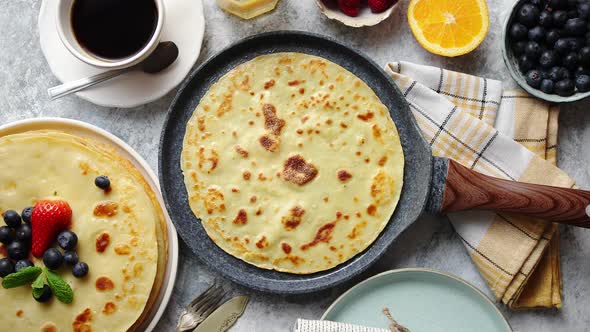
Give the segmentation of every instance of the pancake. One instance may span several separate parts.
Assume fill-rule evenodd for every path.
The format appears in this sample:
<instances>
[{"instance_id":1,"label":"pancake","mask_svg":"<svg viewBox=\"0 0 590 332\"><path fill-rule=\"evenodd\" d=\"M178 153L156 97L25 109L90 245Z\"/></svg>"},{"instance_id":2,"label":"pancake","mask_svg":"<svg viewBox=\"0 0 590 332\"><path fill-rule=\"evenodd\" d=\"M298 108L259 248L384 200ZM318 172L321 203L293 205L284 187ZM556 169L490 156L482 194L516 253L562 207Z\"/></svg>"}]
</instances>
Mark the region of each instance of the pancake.
<instances>
[{"instance_id":1,"label":"pancake","mask_svg":"<svg viewBox=\"0 0 590 332\"><path fill-rule=\"evenodd\" d=\"M404 157L398 133L387 108L366 83L342 67L323 58L299 53L277 53L258 57L238 66L219 79L204 95L188 123L184 138L181 164L191 209L200 220L209 237L224 251L246 262L262 268L298 274L307 274L330 269L348 260L368 247L386 226L398 202L403 183Z\"/></svg>"},{"instance_id":2,"label":"pancake","mask_svg":"<svg viewBox=\"0 0 590 332\"><path fill-rule=\"evenodd\" d=\"M29 286L8 289L0 288L0 296L5 304L0 313L0 326L22 331L38 331L45 328L49 331L123 331L136 330L150 312L158 296L164 276L167 249L166 226L163 212L152 190L137 169L127 160L118 155L113 148L89 139L58 131L30 131L22 133L0 137L0 212L10 209L19 211L45 197L57 197L68 202L73 212L71 229L78 237L77 251L81 260L89 265L89 274L80 280L73 276L70 268L63 266L56 272L71 285L74 292L74 301L70 304L61 303L55 297L45 305L34 300ZM99 175L107 175L111 181L111 191L104 191L94 186L94 178ZM36 266L44 266L41 259L32 259ZM6 255L5 250L0 250L0 258Z\"/></svg>"}]
</instances>

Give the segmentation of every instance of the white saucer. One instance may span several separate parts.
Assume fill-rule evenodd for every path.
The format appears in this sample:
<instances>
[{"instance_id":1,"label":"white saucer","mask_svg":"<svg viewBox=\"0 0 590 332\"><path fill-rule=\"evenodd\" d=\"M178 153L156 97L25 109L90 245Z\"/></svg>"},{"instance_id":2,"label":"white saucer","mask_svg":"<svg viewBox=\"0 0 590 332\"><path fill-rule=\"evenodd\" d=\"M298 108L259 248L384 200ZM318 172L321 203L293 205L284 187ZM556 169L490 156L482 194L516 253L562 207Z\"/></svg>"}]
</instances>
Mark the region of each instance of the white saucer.
<instances>
[{"instance_id":1,"label":"white saucer","mask_svg":"<svg viewBox=\"0 0 590 332\"><path fill-rule=\"evenodd\" d=\"M162 72L155 75L151 75L140 72L132 72L77 93L79 97L95 104L107 107L130 108L145 104L163 97L183 80L197 61L201 49L205 26L202 0L164 0L165 8L165 19L161 41L173 41L179 47L179 57L173 65ZM58 1L52 0L43 0L41 7L38 21L41 49L54 75L62 82L70 81L100 73L105 70L93 67L81 61L72 55L62 43L57 32L56 23Z\"/></svg>"},{"instance_id":2,"label":"white saucer","mask_svg":"<svg viewBox=\"0 0 590 332\"><path fill-rule=\"evenodd\" d=\"M0 126L0 137L27 131L43 129L61 130L78 135L88 137L107 144L112 147L122 156L130 161L144 177L156 195L158 201L162 207L167 224L168 238L168 254L164 279L161 290L155 305L150 311L148 316L137 331L152 332L162 316L167 306L175 284L177 272L179 251L177 232L173 224L165 207L157 177L148 164L136 151L116 136L98 127L81 121L59 118L49 118L41 118L27 119L6 124Z\"/></svg>"}]
</instances>

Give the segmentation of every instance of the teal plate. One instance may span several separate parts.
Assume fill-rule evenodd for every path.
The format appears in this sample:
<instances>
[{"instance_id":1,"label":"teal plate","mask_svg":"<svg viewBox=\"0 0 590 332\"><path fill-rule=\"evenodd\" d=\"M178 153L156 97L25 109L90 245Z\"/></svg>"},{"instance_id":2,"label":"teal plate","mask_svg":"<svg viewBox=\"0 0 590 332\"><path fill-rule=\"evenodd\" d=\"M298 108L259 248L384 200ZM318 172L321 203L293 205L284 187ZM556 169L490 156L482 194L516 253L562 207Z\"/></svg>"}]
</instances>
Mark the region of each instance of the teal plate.
<instances>
[{"instance_id":1,"label":"teal plate","mask_svg":"<svg viewBox=\"0 0 590 332\"><path fill-rule=\"evenodd\" d=\"M353 287L337 299L327 310L321 319L387 329L389 322L382 312L383 308L388 308L395 319L413 332L459 331L496 332L512 332L511 327L497 307L479 290L465 281L454 276L427 269L402 269L384 272L368 279Z\"/></svg>"}]
</instances>

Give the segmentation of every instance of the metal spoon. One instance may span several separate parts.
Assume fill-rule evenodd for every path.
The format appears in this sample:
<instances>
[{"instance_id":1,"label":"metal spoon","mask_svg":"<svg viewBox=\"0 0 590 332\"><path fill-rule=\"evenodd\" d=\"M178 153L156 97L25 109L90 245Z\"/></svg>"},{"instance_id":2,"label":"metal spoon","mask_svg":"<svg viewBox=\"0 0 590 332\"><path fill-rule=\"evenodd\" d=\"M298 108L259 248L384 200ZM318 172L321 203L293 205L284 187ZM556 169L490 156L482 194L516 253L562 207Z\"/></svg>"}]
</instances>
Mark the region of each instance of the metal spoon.
<instances>
[{"instance_id":1,"label":"metal spoon","mask_svg":"<svg viewBox=\"0 0 590 332\"><path fill-rule=\"evenodd\" d=\"M163 70L171 65L177 59L179 52L175 43L171 41L168 41L159 43L155 50L143 61L134 66L122 69L109 71L85 78L65 83L48 89L48 93L51 99L54 100L78 91L82 90L131 71L138 70L151 74L155 74Z\"/></svg>"}]
</instances>

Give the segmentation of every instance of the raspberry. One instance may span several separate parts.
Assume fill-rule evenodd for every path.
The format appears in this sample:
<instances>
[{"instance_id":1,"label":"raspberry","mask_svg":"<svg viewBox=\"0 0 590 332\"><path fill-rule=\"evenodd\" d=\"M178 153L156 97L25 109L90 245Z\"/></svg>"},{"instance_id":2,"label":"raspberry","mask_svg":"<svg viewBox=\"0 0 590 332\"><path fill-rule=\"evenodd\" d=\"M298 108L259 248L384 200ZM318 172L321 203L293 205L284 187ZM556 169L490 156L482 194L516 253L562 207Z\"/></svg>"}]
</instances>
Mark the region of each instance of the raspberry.
<instances>
[{"instance_id":1,"label":"raspberry","mask_svg":"<svg viewBox=\"0 0 590 332\"><path fill-rule=\"evenodd\" d=\"M354 17L358 16L360 9L361 4L361 0L338 0L338 5L340 9L345 15L349 16Z\"/></svg>"},{"instance_id":2,"label":"raspberry","mask_svg":"<svg viewBox=\"0 0 590 332\"><path fill-rule=\"evenodd\" d=\"M368 0L368 4L370 8L373 13L381 13L385 11L391 7L395 2L395 0Z\"/></svg>"}]
</instances>

